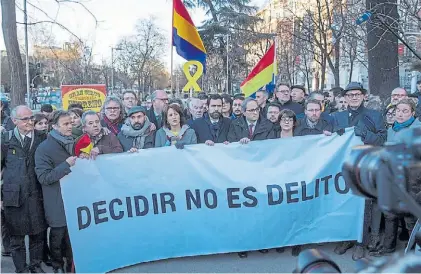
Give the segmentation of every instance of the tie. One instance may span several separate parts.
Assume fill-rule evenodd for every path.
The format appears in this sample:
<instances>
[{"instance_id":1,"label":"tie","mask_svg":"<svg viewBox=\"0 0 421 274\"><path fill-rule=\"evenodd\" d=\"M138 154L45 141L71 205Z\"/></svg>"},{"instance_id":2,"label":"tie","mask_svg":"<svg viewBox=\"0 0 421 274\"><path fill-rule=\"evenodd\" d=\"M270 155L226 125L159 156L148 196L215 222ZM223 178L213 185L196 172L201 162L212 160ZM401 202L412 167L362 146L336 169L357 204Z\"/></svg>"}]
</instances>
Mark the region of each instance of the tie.
<instances>
[{"instance_id":1,"label":"tie","mask_svg":"<svg viewBox=\"0 0 421 274\"><path fill-rule=\"evenodd\" d=\"M25 136L23 142L23 146L24 150L28 151L30 148L31 142L33 140L29 137Z\"/></svg>"},{"instance_id":2,"label":"tie","mask_svg":"<svg viewBox=\"0 0 421 274\"><path fill-rule=\"evenodd\" d=\"M162 124L162 120L161 115L156 115L156 119L158 124L157 127L160 128Z\"/></svg>"},{"instance_id":3,"label":"tie","mask_svg":"<svg viewBox=\"0 0 421 274\"><path fill-rule=\"evenodd\" d=\"M252 139L253 134L253 130L254 124L250 124L249 127L249 139Z\"/></svg>"}]
</instances>

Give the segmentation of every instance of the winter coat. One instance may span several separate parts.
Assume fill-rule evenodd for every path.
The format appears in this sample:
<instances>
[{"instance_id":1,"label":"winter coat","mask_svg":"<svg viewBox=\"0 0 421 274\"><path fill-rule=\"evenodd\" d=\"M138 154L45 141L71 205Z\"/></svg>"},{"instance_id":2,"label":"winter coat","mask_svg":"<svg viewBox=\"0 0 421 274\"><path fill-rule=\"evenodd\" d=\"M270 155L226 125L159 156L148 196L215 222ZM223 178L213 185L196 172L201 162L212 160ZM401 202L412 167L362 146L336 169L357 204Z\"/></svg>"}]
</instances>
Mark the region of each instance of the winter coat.
<instances>
[{"instance_id":1,"label":"winter coat","mask_svg":"<svg viewBox=\"0 0 421 274\"><path fill-rule=\"evenodd\" d=\"M393 127L390 127L387 132L387 142L390 143L404 143L408 144L413 138L412 137L412 130L417 127L421 127L421 122L417 119L415 119L413 123L408 127L402 129L398 131L397 132L393 130Z\"/></svg>"},{"instance_id":2,"label":"winter coat","mask_svg":"<svg viewBox=\"0 0 421 274\"><path fill-rule=\"evenodd\" d=\"M408 144L414 139L412 134L414 128L421 127L421 122L416 118L411 125L396 132L391 128L388 129L387 144L396 144L403 143ZM417 200L418 204L421 204L421 171L414 168L409 171L410 175L408 176L409 180L409 188L411 196Z\"/></svg>"},{"instance_id":3,"label":"winter coat","mask_svg":"<svg viewBox=\"0 0 421 274\"><path fill-rule=\"evenodd\" d=\"M163 124L163 119L164 111L161 115L161 120L159 123L155 115L155 113L153 107L153 105L146 113L148 118L151 123L155 124L157 130L161 128L162 128Z\"/></svg>"},{"instance_id":4,"label":"winter coat","mask_svg":"<svg viewBox=\"0 0 421 274\"><path fill-rule=\"evenodd\" d=\"M195 131L192 129L187 125L183 125L183 126L178 136L181 136L181 138L178 142L182 142L184 145L197 144L197 139ZM155 147L159 147L170 146L171 144L171 133L168 128L163 127L157 131L155 139Z\"/></svg>"},{"instance_id":5,"label":"winter coat","mask_svg":"<svg viewBox=\"0 0 421 274\"><path fill-rule=\"evenodd\" d=\"M42 188L44 199L44 203L45 217L49 226L52 227L63 227L67 226L63 201L61 193L60 180L65 176L71 172L70 166L66 161L67 158L71 156L62 143L57 140L50 135L48 135L47 139L39 146L35 153L35 171Z\"/></svg>"},{"instance_id":6,"label":"winter coat","mask_svg":"<svg viewBox=\"0 0 421 274\"><path fill-rule=\"evenodd\" d=\"M362 141L366 144L371 145L383 145L386 140L387 136L387 131L384 124L384 120L382 114L376 110L368 109L363 106L361 106L355 111L356 115L352 115L350 109L340 112L336 112L331 115L333 119L333 127L335 132L341 129L357 126L367 131L366 137L362 137Z\"/></svg>"},{"instance_id":7,"label":"winter coat","mask_svg":"<svg viewBox=\"0 0 421 274\"><path fill-rule=\"evenodd\" d=\"M1 115L1 124L5 130L5 131L9 131L14 129L15 127L15 125L12 120L10 116L7 116L5 112L2 112Z\"/></svg>"},{"instance_id":8,"label":"winter coat","mask_svg":"<svg viewBox=\"0 0 421 274\"><path fill-rule=\"evenodd\" d=\"M333 126L323 119L321 118L315 126L314 128L310 128L307 123L306 119L307 119L306 115L305 117L297 121L297 125L294 130L294 136L299 136L314 135L321 134L325 131L333 132Z\"/></svg>"},{"instance_id":9,"label":"winter coat","mask_svg":"<svg viewBox=\"0 0 421 274\"><path fill-rule=\"evenodd\" d=\"M3 174L2 197L6 225L11 235L32 235L37 234L47 229L44 213L41 187L37 179L35 172L35 162L34 157L36 149L46 138L45 134L35 131L32 134L32 141L23 147L21 143L21 137L15 137L18 133L17 129L13 131L2 133L2 170Z\"/></svg>"},{"instance_id":10,"label":"winter coat","mask_svg":"<svg viewBox=\"0 0 421 274\"><path fill-rule=\"evenodd\" d=\"M119 141L119 140L114 134L110 132L108 135L104 135L97 143L95 146L99 149L100 154L104 154L119 153L123 152L123 148Z\"/></svg>"},{"instance_id":11,"label":"winter coat","mask_svg":"<svg viewBox=\"0 0 421 274\"><path fill-rule=\"evenodd\" d=\"M121 132L120 132L117 137L122 147L124 152L129 151L133 146L133 141L135 137L127 136L126 136ZM150 135L146 136L144 145L143 149L153 148L154 147L155 139L155 131L150 133L148 134Z\"/></svg>"},{"instance_id":12,"label":"winter coat","mask_svg":"<svg viewBox=\"0 0 421 274\"><path fill-rule=\"evenodd\" d=\"M284 110L285 109L289 109L293 111L296 114L297 118L302 118L304 111L304 106L298 103L296 103L291 100L283 104L279 102L280 107L280 111Z\"/></svg>"},{"instance_id":13,"label":"winter coat","mask_svg":"<svg viewBox=\"0 0 421 274\"><path fill-rule=\"evenodd\" d=\"M216 134L212 134L213 130L212 128L213 126L210 120L209 115L204 116L204 117L194 120L192 127L196 134L198 143L204 143L209 139L215 143L223 143L228 140L228 132L232 121L228 118L222 117L219 119L218 125L219 129L216 130Z\"/></svg>"},{"instance_id":14,"label":"winter coat","mask_svg":"<svg viewBox=\"0 0 421 274\"><path fill-rule=\"evenodd\" d=\"M237 142L244 138L249 138L249 129L248 125L244 116L242 116L232 121L228 134L228 142ZM273 123L263 117L259 117L252 136L251 141L259 140L274 139L275 137L275 133Z\"/></svg>"}]
</instances>

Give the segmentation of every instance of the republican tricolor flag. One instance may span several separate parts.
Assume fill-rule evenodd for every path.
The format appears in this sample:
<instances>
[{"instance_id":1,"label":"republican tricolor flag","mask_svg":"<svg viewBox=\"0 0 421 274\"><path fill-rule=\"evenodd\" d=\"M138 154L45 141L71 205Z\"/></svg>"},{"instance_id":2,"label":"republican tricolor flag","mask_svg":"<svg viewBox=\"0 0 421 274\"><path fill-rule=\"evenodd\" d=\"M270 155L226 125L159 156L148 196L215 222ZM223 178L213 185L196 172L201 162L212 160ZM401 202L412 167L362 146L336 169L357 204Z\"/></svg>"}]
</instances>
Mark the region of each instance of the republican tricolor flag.
<instances>
[{"instance_id":1,"label":"republican tricolor flag","mask_svg":"<svg viewBox=\"0 0 421 274\"><path fill-rule=\"evenodd\" d=\"M206 51L204 45L198 32L187 10L183 4L181 0L173 0L173 29L172 42L176 49L176 53L188 61L194 60L199 62L203 64L203 69L206 70Z\"/></svg>"},{"instance_id":2,"label":"republican tricolor flag","mask_svg":"<svg viewBox=\"0 0 421 274\"><path fill-rule=\"evenodd\" d=\"M272 45L262 58L256 65L246 79L242 83L240 86L241 91L245 94L245 97L249 97L253 95L257 91L266 85L270 84L275 82L275 77L277 69L276 65L275 46L274 42Z\"/></svg>"}]
</instances>

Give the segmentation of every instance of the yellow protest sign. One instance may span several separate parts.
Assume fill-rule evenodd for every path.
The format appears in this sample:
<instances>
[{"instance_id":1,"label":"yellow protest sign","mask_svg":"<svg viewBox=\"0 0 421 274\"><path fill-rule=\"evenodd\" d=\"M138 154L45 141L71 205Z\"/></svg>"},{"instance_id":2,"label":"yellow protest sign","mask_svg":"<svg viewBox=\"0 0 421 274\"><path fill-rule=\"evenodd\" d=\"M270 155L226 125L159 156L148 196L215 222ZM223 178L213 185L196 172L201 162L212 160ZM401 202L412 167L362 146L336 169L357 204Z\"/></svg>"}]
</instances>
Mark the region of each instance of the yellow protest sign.
<instances>
[{"instance_id":1,"label":"yellow protest sign","mask_svg":"<svg viewBox=\"0 0 421 274\"><path fill-rule=\"evenodd\" d=\"M69 105L73 103L78 103L82 105L85 110L93 110L99 112L106 97L106 85L64 85L61 87L62 93L62 99L63 109L67 110Z\"/></svg>"}]
</instances>

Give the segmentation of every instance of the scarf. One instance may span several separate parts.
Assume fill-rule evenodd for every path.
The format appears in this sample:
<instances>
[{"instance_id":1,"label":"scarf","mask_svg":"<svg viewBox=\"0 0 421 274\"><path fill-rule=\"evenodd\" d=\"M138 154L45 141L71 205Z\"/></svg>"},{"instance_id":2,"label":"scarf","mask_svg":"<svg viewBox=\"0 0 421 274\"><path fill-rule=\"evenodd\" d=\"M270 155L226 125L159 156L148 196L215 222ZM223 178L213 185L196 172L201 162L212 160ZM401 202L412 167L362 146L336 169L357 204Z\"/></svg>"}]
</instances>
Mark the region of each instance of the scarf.
<instances>
[{"instance_id":1,"label":"scarf","mask_svg":"<svg viewBox=\"0 0 421 274\"><path fill-rule=\"evenodd\" d=\"M313 122L308 119L308 117L306 117L306 122L307 126L311 129L314 129L316 126L318 122Z\"/></svg>"},{"instance_id":2,"label":"scarf","mask_svg":"<svg viewBox=\"0 0 421 274\"><path fill-rule=\"evenodd\" d=\"M64 136L60 134L57 130L53 129L52 129L50 133L50 136L55 139L61 144L63 145L66 150L70 155L74 155L74 149L75 141L73 137L71 136Z\"/></svg>"},{"instance_id":3,"label":"scarf","mask_svg":"<svg viewBox=\"0 0 421 274\"><path fill-rule=\"evenodd\" d=\"M117 119L117 120L113 122L109 120L106 116L105 114L103 117L103 121L104 121L108 129L117 136L118 134L121 130L123 123L120 122L122 122L121 119Z\"/></svg>"},{"instance_id":4,"label":"scarf","mask_svg":"<svg viewBox=\"0 0 421 274\"><path fill-rule=\"evenodd\" d=\"M175 134L169 129L165 127L163 127L163 129L166 134L167 140L165 144L165 146L169 146L174 145L179 141L181 140L184 134L189 128L189 126L187 125L183 125L180 131L176 134Z\"/></svg>"},{"instance_id":5,"label":"scarf","mask_svg":"<svg viewBox=\"0 0 421 274\"><path fill-rule=\"evenodd\" d=\"M394 123L392 127L392 129L396 132L397 132L412 125L412 124L415 120L415 117L412 116L410 119L405 122L401 123L395 122Z\"/></svg>"},{"instance_id":6,"label":"scarf","mask_svg":"<svg viewBox=\"0 0 421 274\"><path fill-rule=\"evenodd\" d=\"M82 125L76 127L72 127L72 137L75 139L79 138L82 134L83 135Z\"/></svg>"},{"instance_id":7,"label":"scarf","mask_svg":"<svg viewBox=\"0 0 421 274\"><path fill-rule=\"evenodd\" d=\"M95 147L100 140L104 137L104 131L102 127L98 135L94 136L89 135L90 138L92 143L93 143L93 147Z\"/></svg>"},{"instance_id":8,"label":"scarf","mask_svg":"<svg viewBox=\"0 0 421 274\"><path fill-rule=\"evenodd\" d=\"M21 135L17 127L16 126L13 130L13 133L14 135L21 144L22 146L23 149L24 147L24 141L21 137ZM34 129L31 134L32 137L30 138L32 139L31 142L29 149L29 150L31 149L35 138L35 134Z\"/></svg>"},{"instance_id":9,"label":"scarf","mask_svg":"<svg viewBox=\"0 0 421 274\"><path fill-rule=\"evenodd\" d=\"M121 133L125 136L134 138L133 141L133 147L137 148L138 149L143 149L145 142L145 137L149 135L150 131L149 129L151 124L148 118L146 116L145 118L145 122L142 128L138 130L134 129L131 125L127 123L123 125L121 129Z\"/></svg>"}]
</instances>

